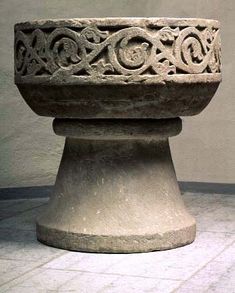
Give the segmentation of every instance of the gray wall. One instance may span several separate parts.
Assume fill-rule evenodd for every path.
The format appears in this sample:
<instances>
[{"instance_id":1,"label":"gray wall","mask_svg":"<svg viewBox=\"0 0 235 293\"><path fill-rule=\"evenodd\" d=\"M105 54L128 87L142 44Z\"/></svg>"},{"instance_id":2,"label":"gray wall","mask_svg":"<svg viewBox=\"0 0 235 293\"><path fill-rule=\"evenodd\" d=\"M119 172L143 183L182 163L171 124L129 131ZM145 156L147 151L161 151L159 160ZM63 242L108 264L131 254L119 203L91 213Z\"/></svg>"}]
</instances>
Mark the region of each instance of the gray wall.
<instances>
[{"instance_id":1,"label":"gray wall","mask_svg":"<svg viewBox=\"0 0 235 293\"><path fill-rule=\"evenodd\" d=\"M40 185L53 184L61 156L64 139L53 134L51 126L52 119L40 117L33 113L25 103L14 85L13 78L13 25L17 22L27 20L46 18L104 17L109 16L160 16L214 18L220 20L222 25L223 59L223 82L209 106L200 115L193 117L184 117L183 122L183 130L181 134L171 140L171 146L178 179L184 181L191 181L235 183L235 98L234 94L235 90L234 70L235 66L235 39L234 35L235 15L235 0L229 0L145 0L57 0L0 0L0 187Z\"/></svg>"}]
</instances>

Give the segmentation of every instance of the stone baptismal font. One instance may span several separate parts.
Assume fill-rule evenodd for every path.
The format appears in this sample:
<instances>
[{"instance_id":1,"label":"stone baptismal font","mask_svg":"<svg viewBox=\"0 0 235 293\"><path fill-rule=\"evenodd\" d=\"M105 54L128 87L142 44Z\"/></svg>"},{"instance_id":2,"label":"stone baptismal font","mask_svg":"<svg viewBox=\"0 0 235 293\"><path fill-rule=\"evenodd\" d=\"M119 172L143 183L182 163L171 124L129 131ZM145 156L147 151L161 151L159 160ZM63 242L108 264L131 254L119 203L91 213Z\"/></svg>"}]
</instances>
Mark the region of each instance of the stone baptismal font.
<instances>
[{"instance_id":1,"label":"stone baptismal font","mask_svg":"<svg viewBox=\"0 0 235 293\"><path fill-rule=\"evenodd\" d=\"M21 94L29 106L39 115L54 117L53 127L55 134L66 137L64 150L52 196L47 206L37 221L37 237L40 242L60 248L80 251L126 253L170 249L194 242L196 230L195 219L187 212L181 197L171 157L168 138L180 133L182 126L180 116L189 116L198 114L206 107L212 98L221 80L219 22L214 20L197 19L147 18L113 18L44 20L15 24L15 82Z\"/></svg>"}]
</instances>

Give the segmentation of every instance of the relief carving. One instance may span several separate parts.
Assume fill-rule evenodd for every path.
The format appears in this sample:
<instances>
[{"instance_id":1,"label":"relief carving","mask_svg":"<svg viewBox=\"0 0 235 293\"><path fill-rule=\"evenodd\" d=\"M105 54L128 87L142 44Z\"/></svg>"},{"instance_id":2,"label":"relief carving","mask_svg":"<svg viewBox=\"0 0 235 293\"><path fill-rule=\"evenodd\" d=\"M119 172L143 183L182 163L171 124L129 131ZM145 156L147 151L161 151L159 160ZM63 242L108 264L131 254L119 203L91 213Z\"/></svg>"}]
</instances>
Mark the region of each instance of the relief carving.
<instances>
[{"instance_id":1,"label":"relief carving","mask_svg":"<svg viewBox=\"0 0 235 293\"><path fill-rule=\"evenodd\" d=\"M15 47L15 72L17 76L35 76L44 75L48 76L63 72L69 75L74 75L78 76L87 75L155 75L165 76L171 74L189 74L212 73L220 72L221 62L219 29L205 27L200 29L195 27L164 27L157 29L142 28L138 27L116 28L115 30L107 31L92 25L81 30L77 30L72 28L56 28L51 31L41 29L37 29L29 31L16 30Z\"/></svg>"}]
</instances>

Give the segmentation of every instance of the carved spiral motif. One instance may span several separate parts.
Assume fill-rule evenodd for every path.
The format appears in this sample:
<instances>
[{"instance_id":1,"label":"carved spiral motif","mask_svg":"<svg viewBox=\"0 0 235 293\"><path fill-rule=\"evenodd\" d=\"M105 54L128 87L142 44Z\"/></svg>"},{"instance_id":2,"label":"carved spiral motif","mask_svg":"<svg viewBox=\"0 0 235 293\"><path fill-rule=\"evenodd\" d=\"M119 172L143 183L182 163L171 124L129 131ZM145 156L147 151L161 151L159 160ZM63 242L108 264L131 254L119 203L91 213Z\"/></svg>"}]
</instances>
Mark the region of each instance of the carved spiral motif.
<instances>
[{"instance_id":1,"label":"carved spiral motif","mask_svg":"<svg viewBox=\"0 0 235 293\"><path fill-rule=\"evenodd\" d=\"M121 28L115 31L107 31L99 30L96 26L92 25L85 28L79 31L71 28L56 28L51 32L41 29L35 29L30 32L26 31L16 31L15 44L15 75L21 77L25 76L56 75L58 72L76 76L89 75L156 75L166 76L169 74L189 74L212 73L220 72L220 58L221 58L219 33L218 29L189 27L184 28L174 27L163 27L156 30L152 30L136 27Z\"/></svg>"},{"instance_id":2,"label":"carved spiral motif","mask_svg":"<svg viewBox=\"0 0 235 293\"><path fill-rule=\"evenodd\" d=\"M71 64L78 63L81 59L78 55L78 47L76 42L68 38L64 37L54 43L53 52L55 56L55 62L61 67L66 67L70 65Z\"/></svg>"},{"instance_id":3,"label":"carved spiral motif","mask_svg":"<svg viewBox=\"0 0 235 293\"><path fill-rule=\"evenodd\" d=\"M123 64L127 67L130 68L135 68L143 65L146 61L148 57L147 50L149 46L149 44L145 42L139 45L132 45L127 47L125 41L125 46L123 41L122 41L120 46L119 53L120 59Z\"/></svg>"}]
</instances>

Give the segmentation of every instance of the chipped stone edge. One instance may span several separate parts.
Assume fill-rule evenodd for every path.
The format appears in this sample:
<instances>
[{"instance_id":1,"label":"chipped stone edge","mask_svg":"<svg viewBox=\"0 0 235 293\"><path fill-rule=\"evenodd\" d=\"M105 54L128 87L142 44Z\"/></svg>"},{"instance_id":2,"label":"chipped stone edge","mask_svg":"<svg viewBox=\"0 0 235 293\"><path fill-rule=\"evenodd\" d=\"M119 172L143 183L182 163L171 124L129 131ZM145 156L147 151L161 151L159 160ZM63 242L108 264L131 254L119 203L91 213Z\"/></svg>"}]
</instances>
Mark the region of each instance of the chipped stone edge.
<instances>
[{"instance_id":1,"label":"chipped stone edge","mask_svg":"<svg viewBox=\"0 0 235 293\"><path fill-rule=\"evenodd\" d=\"M76 233L54 229L41 225L37 222L36 226L37 236L38 241L50 246L69 250L90 252L109 253L126 253L147 252L159 250L166 250L171 249L189 244L195 240L196 234L196 225L193 220L191 224L178 230L168 231L162 234L153 234L120 236L104 235L95 235Z\"/></svg>"},{"instance_id":2,"label":"chipped stone edge","mask_svg":"<svg viewBox=\"0 0 235 293\"><path fill-rule=\"evenodd\" d=\"M89 25L93 25L107 27L130 27L134 26L143 27L155 28L165 26L176 26L183 27L188 26L201 27L210 26L216 28L220 27L219 21L211 19L191 18L185 18L149 17L150 18L144 17L110 17L106 18L84 18L62 19L55 19L51 20L47 19L37 20L28 21L15 24L15 31L19 30L41 28L54 28L67 26L68 27L83 28Z\"/></svg>"},{"instance_id":3,"label":"chipped stone edge","mask_svg":"<svg viewBox=\"0 0 235 293\"><path fill-rule=\"evenodd\" d=\"M35 84L56 85L60 84L73 85L80 84L78 85L100 84L98 85L106 84L104 85L111 84L109 85L121 84L125 85L130 84L140 84L148 85L155 84L178 83L182 84L183 83L213 83L213 82L217 83L221 82L222 78L222 73L203 73L201 74L186 74L168 75L164 77L157 75L156 76L150 75L135 75L129 76L119 75L121 76L109 75L105 76L105 75L96 76L96 79L92 76L61 75L47 76L37 76L35 79L35 76L15 76L15 84Z\"/></svg>"}]
</instances>

